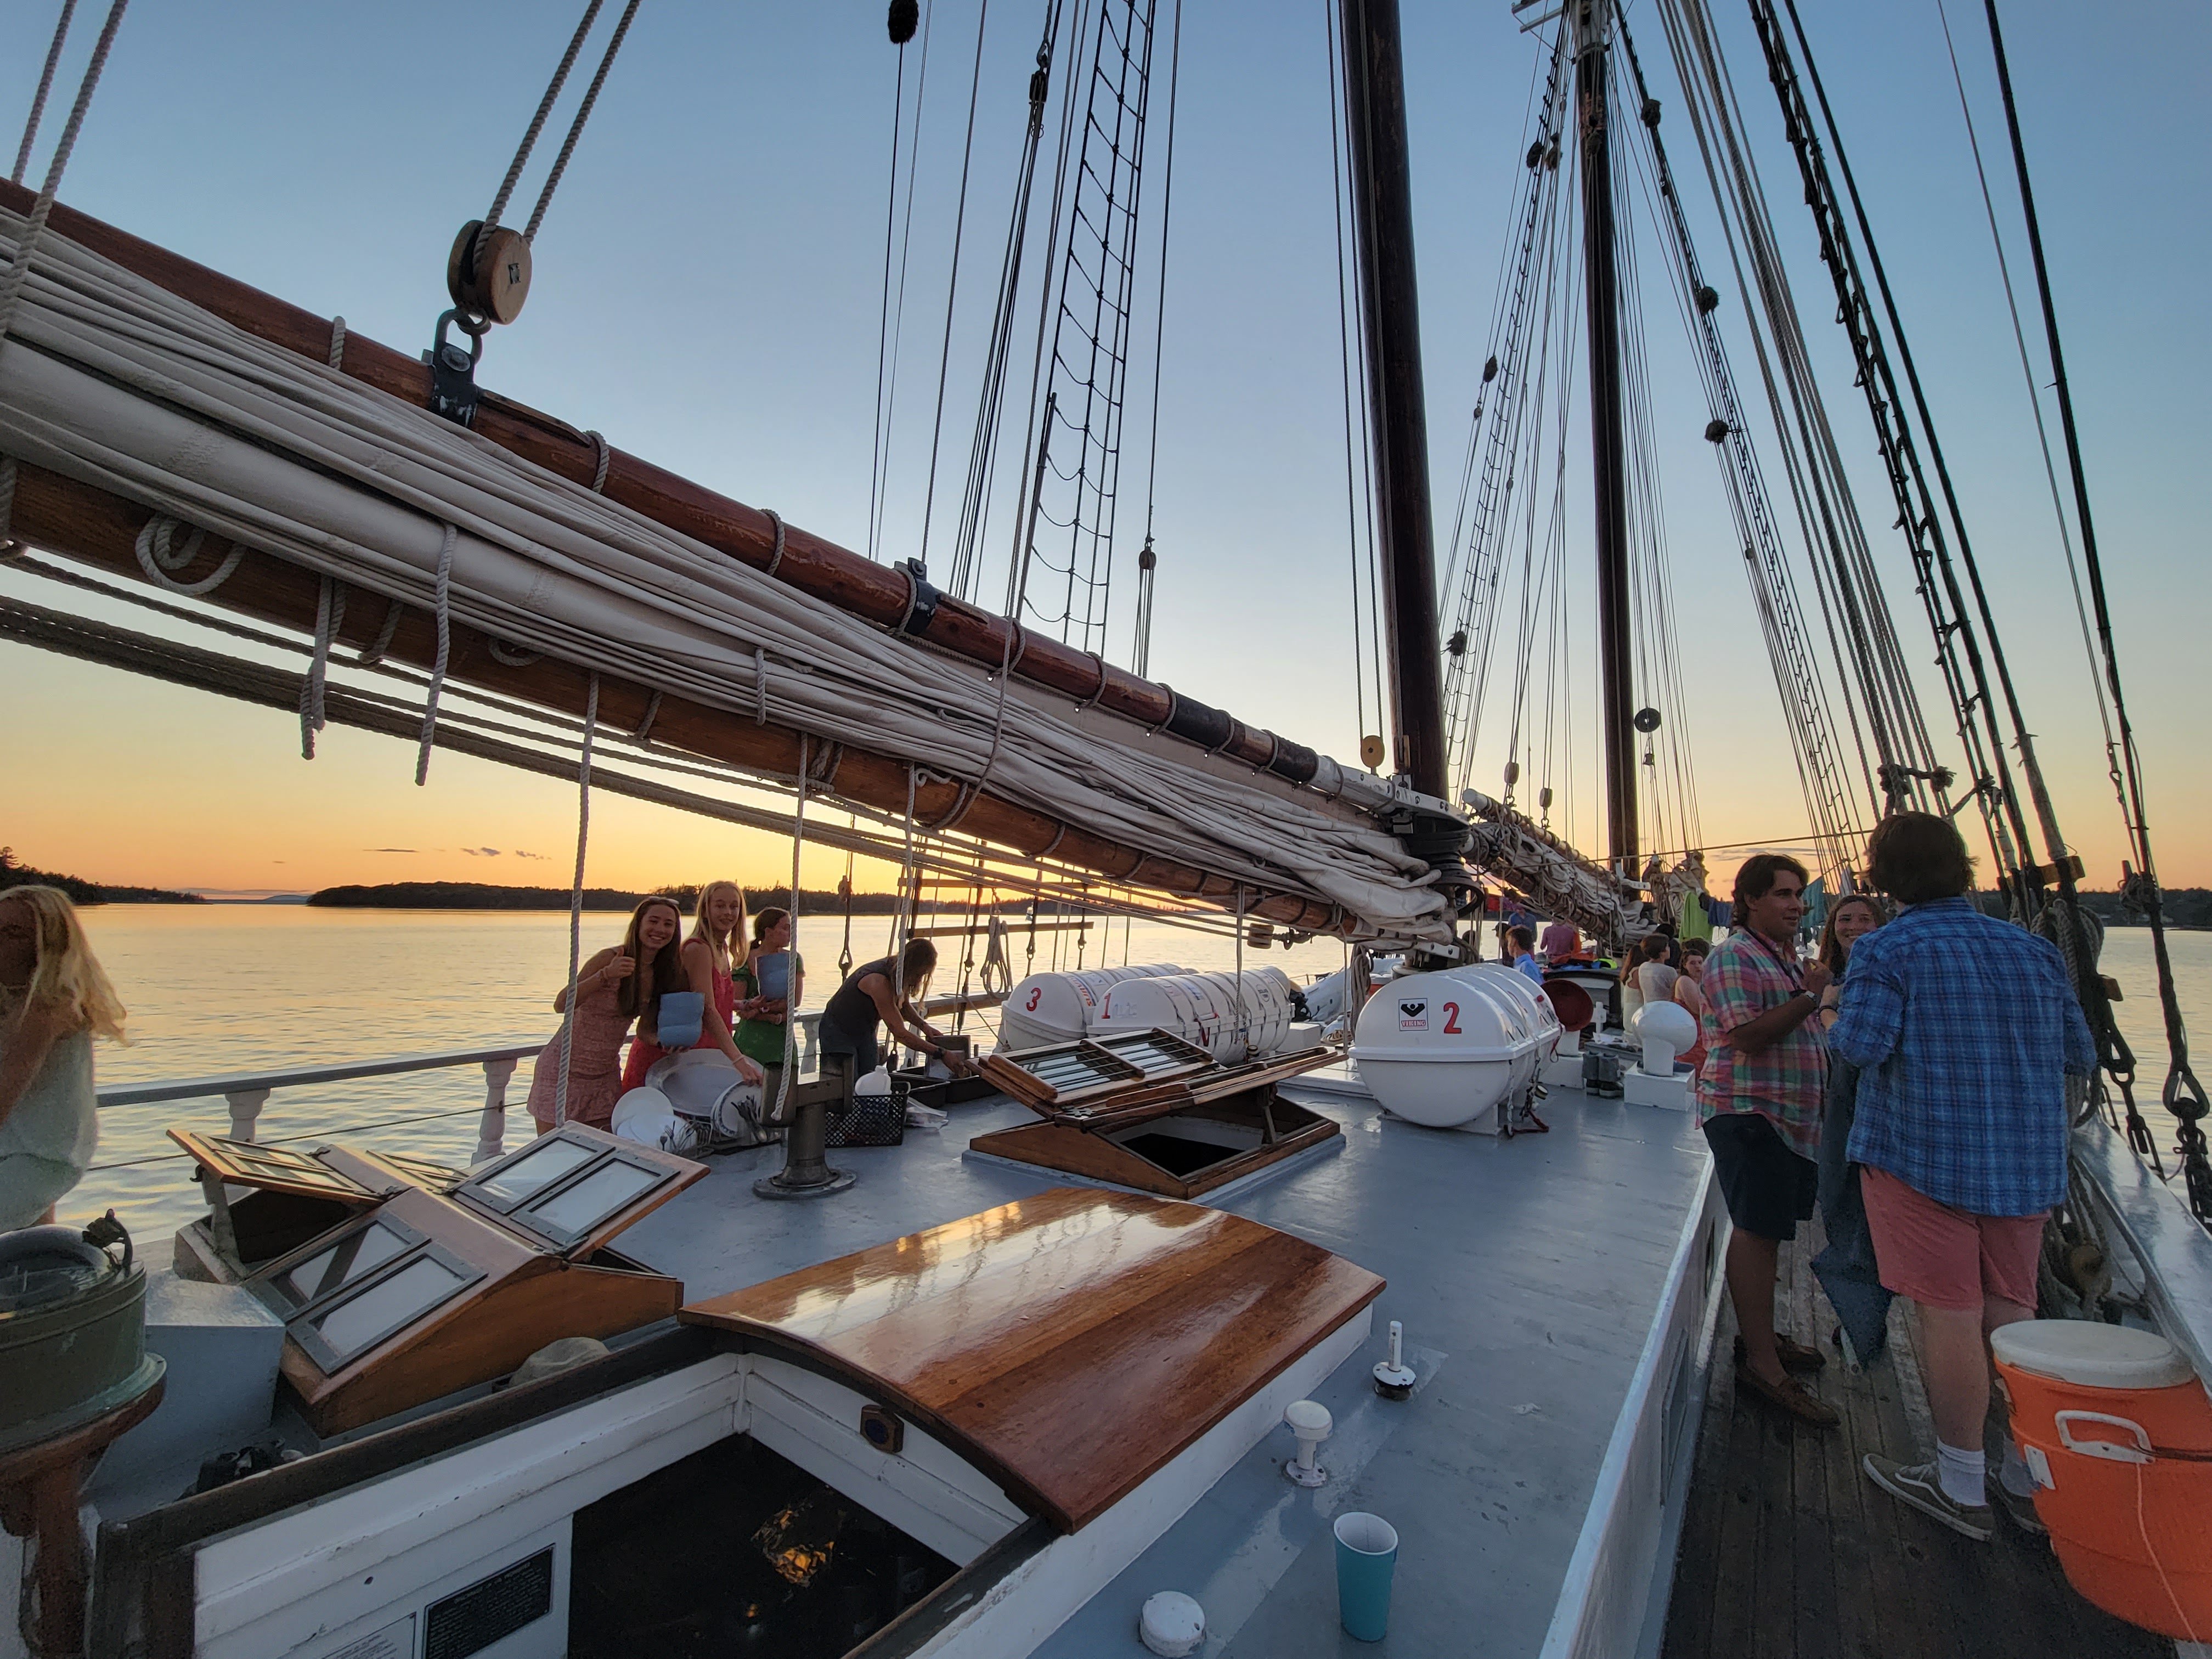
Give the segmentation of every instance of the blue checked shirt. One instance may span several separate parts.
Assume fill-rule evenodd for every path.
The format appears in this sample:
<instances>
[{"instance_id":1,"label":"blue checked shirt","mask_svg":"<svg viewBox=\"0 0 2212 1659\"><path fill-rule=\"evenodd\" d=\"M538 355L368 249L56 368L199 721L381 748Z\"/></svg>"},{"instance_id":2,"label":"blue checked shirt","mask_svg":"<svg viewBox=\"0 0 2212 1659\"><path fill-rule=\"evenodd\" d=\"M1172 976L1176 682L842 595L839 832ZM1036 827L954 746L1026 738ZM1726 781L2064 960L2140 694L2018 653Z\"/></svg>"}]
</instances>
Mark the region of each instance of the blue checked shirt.
<instances>
[{"instance_id":1,"label":"blue checked shirt","mask_svg":"<svg viewBox=\"0 0 2212 1659\"><path fill-rule=\"evenodd\" d=\"M1835 1055L1860 1067L1850 1160L1887 1170L1929 1198L1975 1215L2027 1217L2051 1208L2066 1195L2068 1115L2064 1078L2094 1073L2094 1045L2056 945L2008 921L1985 916L1962 896L1910 906L1893 921L1863 936L1852 949L1830 1048Z\"/></svg>"}]
</instances>

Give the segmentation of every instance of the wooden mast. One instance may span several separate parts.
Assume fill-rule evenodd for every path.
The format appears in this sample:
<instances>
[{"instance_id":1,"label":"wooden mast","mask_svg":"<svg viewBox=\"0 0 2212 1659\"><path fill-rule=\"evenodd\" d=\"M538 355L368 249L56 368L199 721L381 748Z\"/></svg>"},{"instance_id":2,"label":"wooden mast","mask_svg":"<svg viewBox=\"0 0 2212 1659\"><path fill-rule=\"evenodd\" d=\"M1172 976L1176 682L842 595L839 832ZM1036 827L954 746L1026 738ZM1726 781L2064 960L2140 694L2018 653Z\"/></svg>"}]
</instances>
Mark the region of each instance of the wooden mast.
<instances>
[{"instance_id":1,"label":"wooden mast","mask_svg":"<svg viewBox=\"0 0 2212 1659\"><path fill-rule=\"evenodd\" d=\"M1395 736L1394 768L1425 795L1448 799L1425 397L1422 374L1401 32L1397 0L1341 0L1345 82L1355 234L1369 370L1382 597Z\"/></svg>"},{"instance_id":2,"label":"wooden mast","mask_svg":"<svg viewBox=\"0 0 2212 1659\"><path fill-rule=\"evenodd\" d=\"M1571 0L1576 40L1594 483L1601 724L1605 750L1609 860L1616 872L1633 880L1640 869L1632 702L1626 486L1613 188L1611 184L1607 33L1612 0Z\"/></svg>"}]
</instances>

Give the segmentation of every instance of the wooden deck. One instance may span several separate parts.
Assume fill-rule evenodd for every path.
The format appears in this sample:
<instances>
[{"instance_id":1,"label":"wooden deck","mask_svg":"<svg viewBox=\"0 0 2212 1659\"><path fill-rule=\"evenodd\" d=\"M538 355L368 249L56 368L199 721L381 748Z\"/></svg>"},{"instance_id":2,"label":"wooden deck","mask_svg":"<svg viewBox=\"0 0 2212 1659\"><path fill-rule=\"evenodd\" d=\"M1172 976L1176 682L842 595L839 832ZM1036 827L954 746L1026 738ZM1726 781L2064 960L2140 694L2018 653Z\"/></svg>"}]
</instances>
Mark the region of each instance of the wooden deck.
<instances>
[{"instance_id":1,"label":"wooden deck","mask_svg":"<svg viewBox=\"0 0 2212 1659\"><path fill-rule=\"evenodd\" d=\"M1844 1417L1833 1433L1798 1426L1735 1393L1732 1362L1734 1314L1723 1307L1662 1650L1663 1659L2172 1659L2173 1644L2112 1619L2074 1594L2043 1540L2029 1539L2000 1516L1996 1538L1978 1545L1897 1502L1863 1477L1860 1458L1870 1450L1916 1462L1933 1453L1911 1319L1903 1303L1893 1309L1890 1351L1860 1376L1848 1374L1828 1340L1836 1322L1808 1266L1820 1244L1816 1231L1783 1251L1781 1326L1831 1355L1816 1388Z\"/></svg>"}]
</instances>

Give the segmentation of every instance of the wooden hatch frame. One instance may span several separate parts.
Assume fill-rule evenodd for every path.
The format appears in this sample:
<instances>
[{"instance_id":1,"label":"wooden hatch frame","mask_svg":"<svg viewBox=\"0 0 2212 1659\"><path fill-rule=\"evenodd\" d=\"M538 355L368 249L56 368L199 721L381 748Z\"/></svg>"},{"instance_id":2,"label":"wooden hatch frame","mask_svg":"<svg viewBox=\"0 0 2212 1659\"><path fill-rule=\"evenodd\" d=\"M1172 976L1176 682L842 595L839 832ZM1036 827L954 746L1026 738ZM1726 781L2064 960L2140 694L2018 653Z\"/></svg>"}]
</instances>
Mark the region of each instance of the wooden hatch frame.
<instances>
[{"instance_id":1,"label":"wooden hatch frame","mask_svg":"<svg viewBox=\"0 0 2212 1659\"><path fill-rule=\"evenodd\" d=\"M338 1433L507 1374L546 1343L567 1336L608 1337L673 1316L682 1301L682 1284L612 1251L611 1239L707 1174L705 1165L573 1123L540 1137L471 1176L419 1160L391 1161L333 1146L308 1155L173 1129L172 1137L200 1163L217 1234L229 1226L227 1178L274 1194L343 1203L350 1212L271 1258L254 1262L234 1278L286 1324L280 1371L319 1433ZM560 1168L532 1185L487 1200L484 1187L532 1159L558 1156L568 1152ZM556 1225L538 1212L581 1194L589 1200L582 1215ZM632 1171L647 1180L624 1179L602 1195L590 1183L611 1171ZM319 1261L313 1283L295 1276ZM378 1241L364 1266L359 1253Z\"/></svg>"},{"instance_id":2,"label":"wooden hatch frame","mask_svg":"<svg viewBox=\"0 0 2212 1659\"><path fill-rule=\"evenodd\" d=\"M1163 1030L1107 1034L992 1056L982 1064L985 1075L1044 1121L975 1137L969 1144L972 1152L1170 1198L1191 1200L1342 1135L1336 1120L1279 1096L1277 1084L1335 1060L1338 1051L1326 1046L1231 1066L1217 1066L1205 1051ZM1170 1169L1127 1144L1124 1132L1170 1118L1199 1131L1177 1139L1257 1136L1252 1145L1188 1172ZM1113 1078L1062 1088L1070 1060L1087 1060L1094 1074L1113 1062Z\"/></svg>"},{"instance_id":3,"label":"wooden hatch frame","mask_svg":"<svg viewBox=\"0 0 2212 1659\"><path fill-rule=\"evenodd\" d=\"M680 1319L830 1376L932 1435L998 1483L1020 1507L1065 1534L1080 1530L1159 1471L1284 1370L1363 1312L1385 1286L1381 1277L1308 1241L1226 1212L1134 1194L1065 1186L684 1308Z\"/></svg>"}]
</instances>

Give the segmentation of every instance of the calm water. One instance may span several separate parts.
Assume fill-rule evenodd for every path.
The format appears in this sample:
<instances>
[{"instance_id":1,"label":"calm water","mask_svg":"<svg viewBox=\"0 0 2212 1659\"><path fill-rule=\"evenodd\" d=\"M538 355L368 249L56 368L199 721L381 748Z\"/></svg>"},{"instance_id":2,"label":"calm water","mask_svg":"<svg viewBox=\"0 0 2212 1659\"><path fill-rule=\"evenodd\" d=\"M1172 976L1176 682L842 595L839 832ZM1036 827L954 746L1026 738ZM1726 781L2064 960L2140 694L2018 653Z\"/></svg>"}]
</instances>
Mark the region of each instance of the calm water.
<instances>
[{"instance_id":1,"label":"calm water","mask_svg":"<svg viewBox=\"0 0 2212 1659\"><path fill-rule=\"evenodd\" d=\"M296 906L113 906L83 912L96 951L129 1009L130 1046L100 1045L96 1065L101 1084L185 1079L541 1041L557 1027L550 1000L567 979L566 914L329 910ZM474 1151L485 1085L480 1067L469 1066L275 1091L257 1124L262 1141L351 1141L465 1164ZM112 1109L104 1114L97 1170L59 1206L64 1220L112 1206L131 1227L154 1239L188 1220L200 1206L190 1166L164 1134L172 1124L227 1133L229 1115L220 1096ZM1195 970L1232 968L1235 947L1229 939L1138 921L1125 947L1123 925L1114 924L1103 961L1172 961ZM799 950L810 967L803 1006L817 1009L836 988L842 921L801 917ZM1342 947L1313 941L1293 951L1248 951L1247 964L1273 963L1303 981L1342 965ZM851 945L857 961L885 952L890 918L855 917ZM508 1087L508 1147L532 1132L524 1109L532 1066L526 1059ZM626 915L598 913L585 916L584 953L619 941ZM1038 934L1035 967L1076 966L1073 936ZM935 991L957 989L959 940L946 939ZM1028 970L1024 936L1016 931L1009 945L1016 978ZM1097 932L1084 951L1085 965L1102 965Z\"/></svg>"},{"instance_id":2,"label":"calm water","mask_svg":"<svg viewBox=\"0 0 2212 1659\"><path fill-rule=\"evenodd\" d=\"M567 976L567 917L557 914L343 911L271 906L109 906L84 913L96 949L130 1010L131 1046L102 1045L97 1063L102 1083L199 1078L543 1040L556 1025L550 1001ZM465 1164L473 1152L484 1089L481 1070L471 1066L275 1092L258 1119L262 1140L351 1140ZM99 1167L62 1206L64 1219L111 1206L150 1240L189 1219L199 1203L188 1165L163 1133L173 1123L225 1133L228 1114L220 1097L113 1109L103 1115ZM2148 933L2121 928L2109 937L2104 966L2124 988L2119 1018L2141 1062L2142 1096L2155 1124L2165 1053ZM1127 961L1173 961L1194 969L1229 969L1235 952L1230 939L1139 921L1127 944ZM2212 933L2172 935L2183 1010L2193 1030L2212 1045ZM834 988L842 922L801 918L800 951L811 965L804 1006L817 1009ZM1282 966L1301 981L1341 965L1341 947L1314 941L1292 951L1248 951L1247 963ZM884 953L890 918L861 917L853 923L856 960ZM526 1060L509 1087L509 1146L531 1131L523 1109L532 1068ZM585 920L585 951L618 941L624 917L594 914ZM1038 935L1036 968L1076 965L1071 937ZM939 992L957 988L957 940L946 940ZM1123 926L1115 923L1103 959L1124 961ZM1021 934L1012 940L1015 976L1027 971ZM1100 965L1101 946L1086 947L1085 963Z\"/></svg>"}]
</instances>

